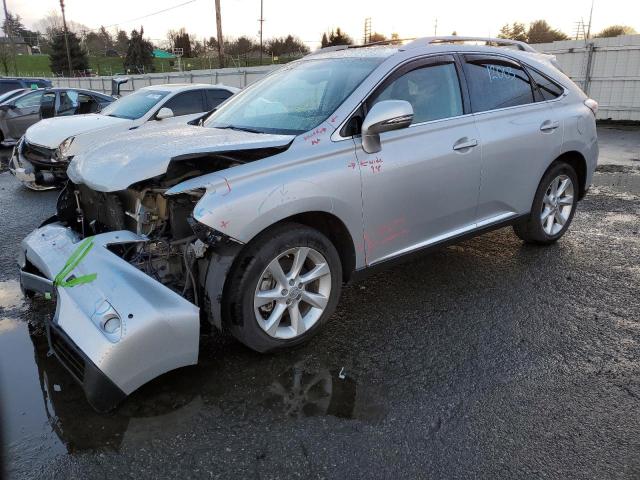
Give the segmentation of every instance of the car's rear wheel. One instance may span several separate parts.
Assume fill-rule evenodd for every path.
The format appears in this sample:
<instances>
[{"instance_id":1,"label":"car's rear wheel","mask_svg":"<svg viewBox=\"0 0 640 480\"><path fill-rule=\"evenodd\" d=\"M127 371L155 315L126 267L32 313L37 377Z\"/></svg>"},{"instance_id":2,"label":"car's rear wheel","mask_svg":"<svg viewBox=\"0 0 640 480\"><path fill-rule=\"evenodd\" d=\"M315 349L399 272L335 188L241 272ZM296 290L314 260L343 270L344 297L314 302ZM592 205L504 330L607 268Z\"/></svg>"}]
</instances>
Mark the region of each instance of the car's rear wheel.
<instances>
[{"instance_id":1,"label":"car's rear wheel","mask_svg":"<svg viewBox=\"0 0 640 480\"><path fill-rule=\"evenodd\" d=\"M340 294L342 277L340 258L333 244L321 233L303 225L288 223L276 227L260 235L249 244L235 262L226 285L223 303L225 324L236 338L255 351L266 352L298 345L310 339L328 319L335 308Z\"/></svg>"},{"instance_id":2,"label":"car's rear wheel","mask_svg":"<svg viewBox=\"0 0 640 480\"><path fill-rule=\"evenodd\" d=\"M549 169L543 177L540 183L534 199L530 215L526 221L514 226L515 233L523 240L529 243L543 244L550 244L561 238L568 229L575 213L578 195L578 181L576 173L572 166L564 162L556 162Z\"/></svg>"}]
</instances>

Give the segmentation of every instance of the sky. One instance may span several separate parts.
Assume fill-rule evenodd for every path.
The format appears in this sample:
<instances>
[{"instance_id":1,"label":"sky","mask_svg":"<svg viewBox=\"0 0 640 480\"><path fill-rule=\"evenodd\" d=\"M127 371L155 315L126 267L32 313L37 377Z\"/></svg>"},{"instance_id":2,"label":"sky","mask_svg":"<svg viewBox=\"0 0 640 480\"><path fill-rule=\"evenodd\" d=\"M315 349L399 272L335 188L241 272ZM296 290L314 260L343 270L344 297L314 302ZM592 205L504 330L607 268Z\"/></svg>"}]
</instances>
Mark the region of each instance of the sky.
<instances>
[{"instance_id":1,"label":"sky","mask_svg":"<svg viewBox=\"0 0 640 480\"><path fill-rule=\"evenodd\" d=\"M591 0L539 0L532 2L493 0L449 0L440 2L424 0L264 0L264 38L292 34L300 38L312 49L317 47L323 32L339 26L357 41L362 40L365 18L370 17L373 31L389 36L394 32L405 38L433 35L437 19L437 34L447 35L455 31L460 35L473 36L496 36L501 26L508 22L518 21L526 23L542 18L571 36L575 31L575 23L581 21L588 22ZM65 0L66 18L94 28L104 25L129 31L143 24L146 37L156 42L165 40L169 29L185 28L199 38L216 36L214 0ZM243 35L257 39L259 30L260 0L221 0L223 34L228 38ZM593 14L592 31L596 32L611 24L628 24L640 32L640 0L596 0ZM9 11L20 15L27 26L32 26L48 12L59 9L59 0L6 0ZM141 19L137 18L189 2L177 8Z\"/></svg>"}]
</instances>

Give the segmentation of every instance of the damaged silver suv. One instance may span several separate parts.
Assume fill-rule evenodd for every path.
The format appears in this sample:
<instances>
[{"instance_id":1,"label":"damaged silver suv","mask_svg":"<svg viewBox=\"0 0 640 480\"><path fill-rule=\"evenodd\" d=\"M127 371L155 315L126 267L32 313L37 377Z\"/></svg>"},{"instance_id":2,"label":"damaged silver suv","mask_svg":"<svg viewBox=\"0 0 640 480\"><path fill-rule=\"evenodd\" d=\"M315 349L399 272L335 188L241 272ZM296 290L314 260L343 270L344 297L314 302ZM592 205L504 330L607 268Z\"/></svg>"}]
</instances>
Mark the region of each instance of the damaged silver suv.
<instances>
[{"instance_id":1,"label":"damaged silver suv","mask_svg":"<svg viewBox=\"0 0 640 480\"><path fill-rule=\"evenodd\" d=\"M306 342L327 322L338 301L342 284L367 268L509 224L523 240L545 245L556 241L568 230L577 204L589 187L598 156L595 122L596 104L554 66L554 58L537 53L526 44L499 39L422 38L408 44L320 51L281 68L240 93L197 124L128 132L75 156L68 169L69 182L58 199L57 214L23 240L20 257L21 283L26 293L41 292L56 299L56 314L47 327L51 349L83 387L90 402L97 410L108 410L145 382L172 369L197 363L201 321L225 329L254 351L269 352Z\"/></svg>"}]
</instances>

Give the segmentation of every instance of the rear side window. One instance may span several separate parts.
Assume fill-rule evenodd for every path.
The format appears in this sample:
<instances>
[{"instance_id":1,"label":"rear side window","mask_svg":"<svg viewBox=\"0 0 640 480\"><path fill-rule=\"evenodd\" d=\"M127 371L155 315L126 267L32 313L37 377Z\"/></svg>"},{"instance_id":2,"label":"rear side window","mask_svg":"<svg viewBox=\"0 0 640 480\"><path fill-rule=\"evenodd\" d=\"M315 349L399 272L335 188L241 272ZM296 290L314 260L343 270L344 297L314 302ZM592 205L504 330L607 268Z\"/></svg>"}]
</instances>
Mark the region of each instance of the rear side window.
<instances>
[{"instance_id":1,"label":"rear side window","mask_svg":"<svg viewBox=\"0 0 640 480\"><path fill-rule=\"evenodd\" d=\"M373 104L385 100L406 100L412 105L414 112L413 124L458 116L463 114L462 98L459 81L455 66L452 62L446 64L430 65L412 70L402 75L390 83L375 100Z\"/></svg>"},{"instance_id":2,"label":"rear side window","mask_svg":"<svg viewBox=\"0 0 640 480\"><path fill-rule=\"evenodd\" d=\"M20 89L24 87L22 85L20 82L16 81L1 81L0 84L0 94L8 92L12 90Z\"/></svg>"},{"instance_id":3,"label":"rear side window","mask_svg":"<svg viewBox=\"0 0 640 480\"><path fill-rule=\"evenodd\" d=\"M538 94L536 100L541 101L551 100L560 97L564 91L563 88L545 76L534 70L528 69L529 74L537 86Z\"/></svg>"},{"instance_id":4,"label":"rear side window","mask_svg":"<svg viewBox=\"0 0 640 480\"><path fill-rule=\"evenodd\" d=\"M181 93L167 101L163 106L172 110L175 117L178 116L192 114L202 112L206 110L203 104L202 94L202 90L194 90Z\"/></svg>"},{"instance_id":5,"label":"rear side window","mask_svg":"<svg viewBox=\"0 0 640 480\"><path fill-rule=\"evenodd\" d=\"M524 69L514 62L496 58L479 58L466 56L465 69L469 86L472 108L474 112L480 112L527 104L534 102L533 89L528 76Z\"/></svg>"},{"instance_id":6,"label":"rear side window","mask_svg":"<svg viewBox=\"0 0 640 480\"><path fill-rule=\"evenodd\" d=\"M206 97L206 103L207 101L206 110L208 111L212 110L225 100L230 97L232 93L226 90L218 89L205 89Z\"/></svg>"},{"instance_id":7,"label":"rear side window","mask_svg":"<svg viewBox=\"0 0 640 480\"><path fill-rule=\"evenodd\" d=\"M28 108L39 107L43 93L42 91L32 92L21 97L15 101L15 106L18 108Z\"/></svg>"}]
</instances>

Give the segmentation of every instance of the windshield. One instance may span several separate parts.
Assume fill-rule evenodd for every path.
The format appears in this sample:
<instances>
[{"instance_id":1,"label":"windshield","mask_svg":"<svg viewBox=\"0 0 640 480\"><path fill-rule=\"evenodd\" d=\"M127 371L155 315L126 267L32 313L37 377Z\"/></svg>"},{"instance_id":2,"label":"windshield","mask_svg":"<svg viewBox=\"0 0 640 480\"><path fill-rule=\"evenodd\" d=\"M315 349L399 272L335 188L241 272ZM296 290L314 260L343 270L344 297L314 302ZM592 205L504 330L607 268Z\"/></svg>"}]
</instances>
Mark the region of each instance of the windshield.
<instances>
[{"instance_id":1,"label":"windshield","mask_svg":"<svg viewBox=\"0 0 640 480\"><path fill-rule=\"evenodd\" d=\"M143 116L163 98L169 94L169 91L155 90L140 90L121 98L104 108L101 112L104 115L133 120L137 119Z\"/></svg>"},{"instance_id":2,"label":"windshield","mask_svg":"<svg viewBox=\"0 0 640 480\"><path fill-rule=\"evenodd\" d=\"M231 98L204 123L206 127L230 128L267 133L290 134L299 134L314 128L327 119L384 58L338 58L309 60L292 64L270 75L247 90Z\"/></svg>"}]
</instances>

